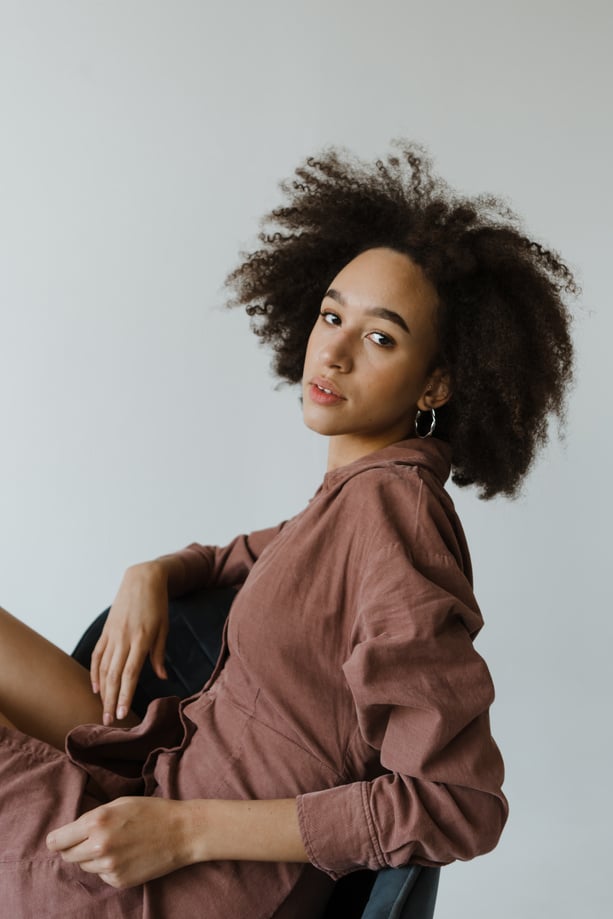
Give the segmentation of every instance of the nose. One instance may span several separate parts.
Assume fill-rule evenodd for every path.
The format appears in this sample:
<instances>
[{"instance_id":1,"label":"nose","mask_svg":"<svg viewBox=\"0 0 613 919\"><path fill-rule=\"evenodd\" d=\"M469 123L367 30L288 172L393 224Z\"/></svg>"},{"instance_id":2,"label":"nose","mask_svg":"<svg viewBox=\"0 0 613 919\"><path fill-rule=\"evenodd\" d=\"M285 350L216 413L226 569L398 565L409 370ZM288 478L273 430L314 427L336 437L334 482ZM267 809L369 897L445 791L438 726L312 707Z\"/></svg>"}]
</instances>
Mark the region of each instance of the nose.
<instances>
[{"instance_id":1,"label":"nose","mask_svg":"<svg viewBox=\"0 0 613 919\"><path fill-rule=\"evenodd\" d=\"M319 351L319 357L322 365L346 374L352 369L353 363L353 359L350 335L341 329L336 329L333 335L328 336Z\"/></svg>"}]
</instances>

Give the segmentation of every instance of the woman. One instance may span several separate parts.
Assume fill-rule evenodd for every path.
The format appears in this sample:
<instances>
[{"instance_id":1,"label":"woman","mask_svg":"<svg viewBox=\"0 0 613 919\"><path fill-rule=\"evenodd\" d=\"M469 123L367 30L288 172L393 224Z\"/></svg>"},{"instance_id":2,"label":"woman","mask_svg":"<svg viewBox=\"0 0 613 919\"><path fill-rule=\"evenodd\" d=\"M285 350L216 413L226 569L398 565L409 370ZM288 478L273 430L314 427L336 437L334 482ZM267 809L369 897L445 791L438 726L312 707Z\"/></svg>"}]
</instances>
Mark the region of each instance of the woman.
<instances>
[{"instance_id":1,"label":"woman","mask_svg":"<svg viewBox=\"0 0 613 919\"><path fill-rule=\"evenodd\" d=\"M306 510L275 528L242 536L223 549L194 544L180 552L128 569L93 657L91 674L6 614L0 622L0 767L2 798L0 892L10 915L80 915L94 904L96 916L312 917L322 911L333 880L358 868L407 864L440 865L486 852L495 846L506 820L502 760L488 728L493 689L487 668L472 643L483 622L471 588L471 566L462 528L443 485L451 469L458 485L477 485L483 497L516 493L539 446L546 440L548 415L561 415L573 357L563 292L576 292L571 273L556 255L524 236L510 210L491 197L462 199L431 173L427 157L417 145L403 144L400 153L370 167L334 149L307 161L283 187L288 201L270 214L258 248L228 278L264 340L274 345L278 375L301 385L305 424L329 438L328 471ZM216 672L202 692L180 703L176 698L154 701L141 722L129 711L138 673L147 654L161 677L167 628L167 600L203 586L239 587ZM24 676L23 659L37 675L36 686Z\"/></svg>"}]
</instances>

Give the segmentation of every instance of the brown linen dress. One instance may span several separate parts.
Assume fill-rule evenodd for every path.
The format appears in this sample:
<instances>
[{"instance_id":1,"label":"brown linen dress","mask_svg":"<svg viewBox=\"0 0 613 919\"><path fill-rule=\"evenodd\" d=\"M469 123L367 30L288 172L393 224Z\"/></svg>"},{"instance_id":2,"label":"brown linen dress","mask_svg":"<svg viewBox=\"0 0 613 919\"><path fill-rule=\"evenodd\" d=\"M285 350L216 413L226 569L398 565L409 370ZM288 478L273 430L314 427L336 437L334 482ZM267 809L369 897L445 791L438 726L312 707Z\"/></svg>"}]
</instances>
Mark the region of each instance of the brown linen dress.
<instances>
[{"instance_id":1,"label":"brown linen dress","mask_svg":"<svg viewBox=\"0 0 613 919\"><path fill-rule=\"evenodd\" d=\"M237 538L224 549L193 544L182 552L191 586L239 586L216 671L202 692L182 702L173 698L154 701L141 724L131 730L82 725L68 734L65 755L17 731L0 728L0 904L10 919L71 916L228 919L311 919L323 909L333 879L360 867L378 868L415 862L433 866L473 857L494 848L507 817L502 760L490 732L488 709L494 697L490 673L472 643L483 622L472 591L470 562L462 528L443 486L449 472L449 450L441 441L409 439L329 472L304 511L280 526ZM137 888L119 891L46 851L45 834L100 803L129 793L178 798L262 799L296 797L302 838L312 863L210 862L187 867Z\"/></svg>"}]
</instances>

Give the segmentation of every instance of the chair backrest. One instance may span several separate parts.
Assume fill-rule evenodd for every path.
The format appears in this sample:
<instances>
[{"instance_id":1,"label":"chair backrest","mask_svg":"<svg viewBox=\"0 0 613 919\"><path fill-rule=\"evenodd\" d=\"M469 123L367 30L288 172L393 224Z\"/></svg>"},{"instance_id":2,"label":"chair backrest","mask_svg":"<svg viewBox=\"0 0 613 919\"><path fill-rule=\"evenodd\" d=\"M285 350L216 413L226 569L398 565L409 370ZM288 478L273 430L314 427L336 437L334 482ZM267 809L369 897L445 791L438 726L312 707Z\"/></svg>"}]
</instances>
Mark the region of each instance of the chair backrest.
<instances>
[{"instance_id":1,"label":"chair backrest","mask_svg":"<svg viewBox=\"0 0 613 919\"><path fill-rule=\"evenodd\" d=\"M433 919L439 879L440 868L428 868L415 865L410 865L405 867L382 869L377 873L377 877L361 919Z\"/></svg>"}]
</instances>

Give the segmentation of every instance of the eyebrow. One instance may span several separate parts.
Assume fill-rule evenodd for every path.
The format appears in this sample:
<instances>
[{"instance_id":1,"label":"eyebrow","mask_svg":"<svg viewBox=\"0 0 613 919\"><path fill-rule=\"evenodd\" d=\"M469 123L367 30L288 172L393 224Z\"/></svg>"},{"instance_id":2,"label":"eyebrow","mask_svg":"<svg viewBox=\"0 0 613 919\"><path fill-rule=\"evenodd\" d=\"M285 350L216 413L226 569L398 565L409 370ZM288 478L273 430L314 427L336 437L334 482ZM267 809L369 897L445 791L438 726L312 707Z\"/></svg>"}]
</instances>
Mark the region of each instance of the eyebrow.
<instances>
[{"instance_id":1,"label":"eyebrow","mask_svg":"<svg viewBox=\"0 0 613 919\"><path fill-rule=\"evenodd\" d=\"M402 316L396 312L380 306L371 306L366 311L366 315L371 316L375 316L393 322L405 331L410 334L410 329ZM343 294L335 289L331 288L326 291L324 296L333 299L341 305L347 307L347 302Z\"/></svg>"}]
</instances>

